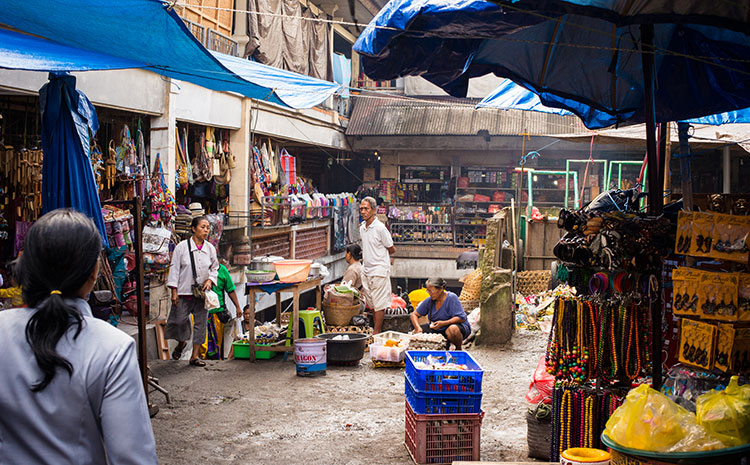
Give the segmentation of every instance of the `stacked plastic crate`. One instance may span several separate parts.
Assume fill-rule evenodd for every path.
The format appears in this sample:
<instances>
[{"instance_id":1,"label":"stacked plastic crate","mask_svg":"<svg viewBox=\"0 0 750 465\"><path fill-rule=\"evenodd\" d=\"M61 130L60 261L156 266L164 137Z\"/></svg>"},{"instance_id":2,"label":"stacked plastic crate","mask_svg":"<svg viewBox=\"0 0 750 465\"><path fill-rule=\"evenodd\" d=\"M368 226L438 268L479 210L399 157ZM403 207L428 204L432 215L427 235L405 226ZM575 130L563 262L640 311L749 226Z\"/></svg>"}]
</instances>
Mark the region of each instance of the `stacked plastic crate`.
<instances>
[{"instance_id":1,"label":"stacked plastic crate","mask_svg":"<svg viewBox=\"0 0 750 465\"><path fill-rule=\"evenodd\" d=\"M481 424L484 414L481 409L483 370L470 354L460 351L407 351L406 356L405 381L405 444L415 462L419 464L449 464L455 461L478 461L480 457L480 438ZM438 365L447 364L462 365L464 369L448 366L455 369L442 369L424 368L423 363Z\"/></svg>"}]
</instances>

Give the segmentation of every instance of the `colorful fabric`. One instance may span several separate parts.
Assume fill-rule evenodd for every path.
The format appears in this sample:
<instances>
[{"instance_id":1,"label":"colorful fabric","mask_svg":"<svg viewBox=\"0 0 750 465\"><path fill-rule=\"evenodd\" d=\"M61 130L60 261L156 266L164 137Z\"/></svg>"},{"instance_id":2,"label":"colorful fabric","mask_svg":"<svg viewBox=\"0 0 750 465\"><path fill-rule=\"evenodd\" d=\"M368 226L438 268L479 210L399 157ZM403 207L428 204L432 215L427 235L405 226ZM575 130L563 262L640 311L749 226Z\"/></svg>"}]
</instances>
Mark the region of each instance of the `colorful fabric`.
<instances>
[{"instance_id":1,"label":"colorful fabric","mask_svg":"<svg viewBox=\"0 0 750 465\"><path fill-rule=\"evenodd\" d=\"M285 150L287 149L282 149L281 158L281 164L289 184L293 185L297 183L296 174L296 159Z\"/></svg>"}]
</instances>

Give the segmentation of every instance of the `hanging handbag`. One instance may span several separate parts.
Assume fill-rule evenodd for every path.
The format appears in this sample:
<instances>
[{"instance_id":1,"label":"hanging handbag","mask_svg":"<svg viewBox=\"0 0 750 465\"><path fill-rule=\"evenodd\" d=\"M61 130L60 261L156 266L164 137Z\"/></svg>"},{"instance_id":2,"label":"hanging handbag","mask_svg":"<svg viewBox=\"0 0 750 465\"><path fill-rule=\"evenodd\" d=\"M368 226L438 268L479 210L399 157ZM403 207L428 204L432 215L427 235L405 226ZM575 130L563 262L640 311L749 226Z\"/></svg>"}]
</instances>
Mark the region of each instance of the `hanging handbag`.
<instances>
[{"instance_id":1,"label":"hanging handbag","mask_svg":"<svg viewBox=\"0 0 750 465\"><path fill-rule=\"evenodd\" d=\"M191 286L192 295L196 298L203 300L205 299L205 293L203 289L201 284L198 283L197 279L197 275L195 266L195 262L192 249L190 249L190 244L189 239L186 241L188 247L190 251L190 255L191 265L194 282Z\"/></svg>"}]
</instances>

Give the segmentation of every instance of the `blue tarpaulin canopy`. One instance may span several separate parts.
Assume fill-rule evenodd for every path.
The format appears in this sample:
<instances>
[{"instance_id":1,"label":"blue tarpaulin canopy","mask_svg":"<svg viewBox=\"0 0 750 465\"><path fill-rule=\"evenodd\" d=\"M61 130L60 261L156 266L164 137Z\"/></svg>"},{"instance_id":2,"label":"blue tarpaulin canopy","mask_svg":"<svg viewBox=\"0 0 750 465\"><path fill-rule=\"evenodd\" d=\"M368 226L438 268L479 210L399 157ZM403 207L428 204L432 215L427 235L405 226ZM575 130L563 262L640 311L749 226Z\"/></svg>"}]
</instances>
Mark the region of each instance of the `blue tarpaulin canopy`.
<instances>
[{"instance_id":1,"label":"blue tarpaulin canopy","mask_svg":"<svg viewBox=\"0 0 750 465\"><path fill-rule=\"evenodd\" d=\"M537 94L524 88L509 79L504 79L498 87L477 104L477 108L494 108L506 110L511 109L533 111L563 115L573 115L569 111L558 108L548 107L542 104ZM747 109L690 119L684 122L692 124L699 124L718 125L740 123L750 123L750 108Z\"/></svg>"},{"instance_id":2,"label":"blue tarpaulin canopy","mask_svg":"<svg viewBox=\"0 0 750 465\"><path fill-rule=\"evenodd\" d=\"M308 108L316 105L341 88L335 84L310 77L280 70L232 57L220 58L211 53L197 41L177 14L169 7L169 3L156 0L80 0L56 5L54 12L50 12L50 3L44 0L5 0L0 23L26 34L4 30L0 36L0 66L11 69L77 71L100 69L141 68L214 90L235 92L245 96L295 108Z\"/></svg>"},{"instance_id":3,"label":"blue tarpaulin canopy","mask_svg":"<svg viewBox=\"0 0 750 465\"><path fill-rule=\"evenodd\" d=\"M90 147L90 135L95 134L99 126L95 109L86 96L75 88L76 78L65 73L51 73L49 82L40 89L40 100L42 124L42 145L44 156L42 171L42 212L46 213L59 208L73 208L85 214L94 220L102 237L103 245L108 244L98 191L89 157Z\"/></svg>"},{"instance_id":4,"label":"blue tarpaulin canopy","mask_svg":"<svg viewBox=\"0 0 750 465\"><path fill-rule=\"evenodd\" d=\"M629 3L626 12L624 3L616 0L541 1L535 0L498 0L494 3L480 0L392 0L373 20L355 44L355 50L363 54L362 65L369 78L384 80L406 75L420 75L454 95L465 96L469 78L491 73L509 78L537 94L545 106L566 109L578 115L589 129L602 128L625 121L646 122L644 70L641 55L643 46L640 24L653 24L655 103L656 122L678 121L737 110L750 107L750 23L745 2L716 2L709 4L696 0L677 2L662 1Z\"/></svg>"},{"instance_id":5,"label":"blue tarpaulin canopy","mask_svg":"<svg viewBox=\"0 0 750 465\"><path fill-rule=\"evenodd\" d=\"M309 108L320 104L333 94L341 90L342 86L338 84L304 75L216 52L211 52L219 61L230 70L242 78L272 90L283 103L292 108Z\"/></svg>"},{"instance_id":6,"label":"blue tarpaulin canopy","mask_svg":"<svg viewBox=\"0 0 750 465\"><path fill-rule=\"evenodd\" d=\"M548 107L542 104L538 95L533 92L526 89L509 79L504 79L498 87L493 90L490 94L477 104L477 108L485 107L488 108L496 108L506 110L514 109L556 114L565 116L573 114L565 109Z\"/></svg>"}]
</instances>

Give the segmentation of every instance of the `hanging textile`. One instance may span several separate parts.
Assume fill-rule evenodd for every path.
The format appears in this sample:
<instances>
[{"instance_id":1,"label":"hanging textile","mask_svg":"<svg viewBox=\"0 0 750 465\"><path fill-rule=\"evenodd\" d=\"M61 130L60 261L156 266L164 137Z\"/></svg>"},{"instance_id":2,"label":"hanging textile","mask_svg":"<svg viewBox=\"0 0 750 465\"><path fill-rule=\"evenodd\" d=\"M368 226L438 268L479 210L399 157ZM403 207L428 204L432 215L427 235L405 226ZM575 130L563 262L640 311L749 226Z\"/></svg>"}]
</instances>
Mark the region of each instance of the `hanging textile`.
<instances>
[{"instance_id":1,"label":"hanging textile","mask_svg":"<svg viewBox=\"0 0 750 465\"><path fill-rule=\"evenodd\" d=\"M297 183L296 174L296 160L293 156L288 153L286 149L282 149L281 154L281 165L289 184L293 185Z\"/></svg>"}]
</instances>

